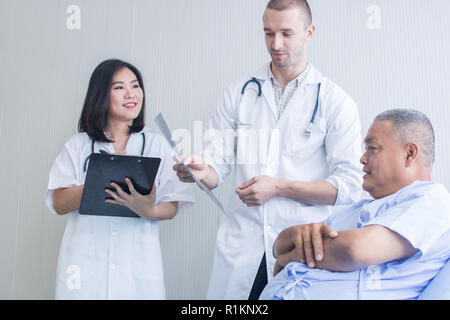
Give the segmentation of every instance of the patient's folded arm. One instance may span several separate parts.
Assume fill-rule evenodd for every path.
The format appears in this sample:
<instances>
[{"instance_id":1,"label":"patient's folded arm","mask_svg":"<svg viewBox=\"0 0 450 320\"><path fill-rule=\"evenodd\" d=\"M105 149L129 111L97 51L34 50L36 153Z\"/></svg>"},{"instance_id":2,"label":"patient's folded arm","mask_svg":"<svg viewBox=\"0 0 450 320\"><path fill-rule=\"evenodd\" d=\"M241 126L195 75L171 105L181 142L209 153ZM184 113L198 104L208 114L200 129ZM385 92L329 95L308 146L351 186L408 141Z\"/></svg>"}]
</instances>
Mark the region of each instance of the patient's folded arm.
<instances>
[{"instance_id":1,"label":"patient's folded arm","mask_svg":"<svg viewBox=\"0 0 450 320\"><path fill-rule=\"evenodd\" d=\"M341 231L336 239L325 238L323 244L324 256L322 260L317 262L315 267L321 269L344 272L357 270L365 268L371 265L381 264L409 257L415 254L418 251L412 246L410 242L395 232L385 227L378 225L370 225L363 228Z\"/></svg>"}]
</instances>

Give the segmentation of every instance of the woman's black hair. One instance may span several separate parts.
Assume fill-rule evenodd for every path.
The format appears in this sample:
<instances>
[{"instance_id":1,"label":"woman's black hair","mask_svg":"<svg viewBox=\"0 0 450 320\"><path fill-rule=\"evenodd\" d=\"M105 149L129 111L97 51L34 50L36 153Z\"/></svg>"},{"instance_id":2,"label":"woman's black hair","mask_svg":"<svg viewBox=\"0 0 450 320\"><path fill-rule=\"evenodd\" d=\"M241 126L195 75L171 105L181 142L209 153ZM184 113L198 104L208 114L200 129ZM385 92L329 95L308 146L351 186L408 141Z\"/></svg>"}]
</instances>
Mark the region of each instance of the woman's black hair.
<instances>
[{"instance_id":1,"label":"woman's black hair","mask_svg":"<svg viewBox=\"0 0 450 320\"><path fill-rule=\"evenodd\" d=\"M115 73L124 68L128 68L136 75L139 85L143 92L142 108L138 116L134 119L132 124L129 128L129 133L138 132L142 130L145 124L145 94L142 76L138 69L129 63L116 59L108 59L99 64L93 72L91 76L81 115L79 120L78 127L79 132L86 132L92 140L103 142L113 142L105 136L104 132L107 122L108 114L108 110L110 103L110 93L112 85L112 81Z\"/></svg>"}]
</instances>

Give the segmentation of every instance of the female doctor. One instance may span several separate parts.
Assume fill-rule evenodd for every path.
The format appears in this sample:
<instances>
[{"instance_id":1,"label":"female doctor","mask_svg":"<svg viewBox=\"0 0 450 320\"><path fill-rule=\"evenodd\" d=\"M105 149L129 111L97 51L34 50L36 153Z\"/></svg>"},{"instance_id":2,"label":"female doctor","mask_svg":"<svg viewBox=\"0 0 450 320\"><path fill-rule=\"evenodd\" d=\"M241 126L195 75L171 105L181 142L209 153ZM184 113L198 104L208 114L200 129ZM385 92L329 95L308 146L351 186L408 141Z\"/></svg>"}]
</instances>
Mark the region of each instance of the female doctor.
<instances>
[{"instance_id":1,"label":"female doctor","mask_svg":"<svg viewBox=\"0 0 450 320\"><path fill-rule=\"evenodd\" d=\"M204 145L203 158L191 156L185 158L185 162L195 176L211 189L218 187L234 167L234 191L231 195L226 217L222 215L218 231L212 271L208 294L209 299L258 299L265 285L272 277L275 261L272 251L273 243L279 232L292 225L324 221L331 212L331 205L351 204L359 199L362 172L359 160L361 153L361 131L356 104L346 93L307 62L306 48L314 33L315 29L311 22L311 13L306 1L273 1L269 2L263 18L266 43L272 61L250 76L240 80L227 89L212 118L212 133ZM190 182L190 178L180 165L175 165L174 169L181 181ZM307 257L309 266L314 266L312 257Z\"/></svg>"},{"instance_id":2,"label":"female doctor","mask_svg":"<svg viewBox=\"0 0 450 320\"><path fill-rule=\"evenodd\" d=\"M60 215L70 214L63 238L57 268L56 299L166 299L159 239L158 220L172 219L181 207L192 203L193 199L189 188L180 183L171 169L171 151L163 138L151 132L144 124L145 110L145 98L143 82L140 72L131 64L118 60L111 59L100 63L92 74L79 123L79 133L69 139L55 161L50 172L46 204L54 212ZM100 150L113 154L127 154L162 158L151 194L145 196L136 192L130 180L125 179L132 194L125 193L117 184L111 183L116 192L105 190L105 197L113 197L107 202L128 207L143 219L135 218L82 215L78 213L86 175L86 167L91 153Z\"/></svg>"}]
</instances>

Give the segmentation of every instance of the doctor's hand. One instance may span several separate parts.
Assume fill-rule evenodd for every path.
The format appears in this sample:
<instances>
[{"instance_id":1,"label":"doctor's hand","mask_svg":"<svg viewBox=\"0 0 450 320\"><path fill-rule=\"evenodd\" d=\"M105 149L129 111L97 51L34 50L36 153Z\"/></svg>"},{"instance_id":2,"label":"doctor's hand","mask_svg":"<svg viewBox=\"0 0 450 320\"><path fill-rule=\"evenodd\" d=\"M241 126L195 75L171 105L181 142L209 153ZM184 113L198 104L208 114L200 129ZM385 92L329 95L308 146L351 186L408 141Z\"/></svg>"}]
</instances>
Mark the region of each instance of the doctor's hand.
<instances>
[{"instance_id":1,"label":"doctor's hand","mask_svg":"<svg viewBox=\"0 0 450 320\"><path fill-rule=\"evenodd\" d=\"M150 219L154 218L155 213L154 208L155 208L156 192L156 185L154 184L151 191L149 195L143 195L136 191L130 179L124 178L130 191L130 195L126 192L116 183L112 182L111 185L116 191L116 192L106 189L105 188L105 192L109 194L113 199L106 199L105 202L119 205L124 206L128 208L137 214L141 217Z\"/></svg>"},{"instance_id":2,"label":"doctor's hand","mask_svg":"<svg viewBox=\"0 0 450 320\"><path fill-rule=\"evenodd\" d=\"M205 162L203 160L201 157L193 155L189 155L187 156L183 156L181 160L191 172L197 180L199 180L207 186L210 190L215 188L218 184L219 180L219 177L215 170ZM173 168L177 175L180 181L185 182L194 182L194 180L178 161L174 156L173 159L176 163Z\"/></svg>"},{"instance_id":3,"label":"doctor's hand","mask_svg":"<svg viewBox=\"0 0 450 320\"><path fill-rule=\"evenodd\" d=\"M283 230L278 236L274 243L273 250L274 257L277 258L274 268L274 276L284 268L288 264L295 261L306 264L313 269L317 262L323 260L324 255L323 250L323 240L325 237L336 238L339 234L331 227L324 223L312 223L310 224L294 226Z\"/></svg>"},{"instance_id":4,"label":"doctor's hand","mask_svg":"<svg viewBox=\"0 0 450 320\"><path fill-rule=\"evenodd\" d=\"M267 176L259 176L251 179L245 182L240 186L237 187L235 191L243 203L247 204L247 206L258 206L263 204L268 201L273 197L278 195L279 189L278 185L279 179Z\"/></svg>"},{"instance_id":5,"label":"doctor's hand","mask_svg":"<svg viewBox=\"0 0 450 320\"><path fill-rule=\"evenodd\" d=\"M192 173L199 181L203 180L207 177L208 173L208 165L204 162L202 158L194 155L190 155L186 156L182 156L182 160ZM185 182L194 182L194 180L178 161L174 156L172 161L178 162L173 167L180 181Z\"/></svg>"}]
</instances>

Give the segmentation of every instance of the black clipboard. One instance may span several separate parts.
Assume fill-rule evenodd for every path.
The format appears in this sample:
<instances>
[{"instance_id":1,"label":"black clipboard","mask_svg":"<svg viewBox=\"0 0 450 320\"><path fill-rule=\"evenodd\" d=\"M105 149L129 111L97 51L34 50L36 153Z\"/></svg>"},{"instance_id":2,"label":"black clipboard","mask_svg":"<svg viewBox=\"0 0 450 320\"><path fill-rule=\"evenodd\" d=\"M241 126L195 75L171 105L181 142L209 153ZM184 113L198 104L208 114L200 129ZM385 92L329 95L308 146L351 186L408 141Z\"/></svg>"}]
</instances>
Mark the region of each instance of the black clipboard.
<instances>
[{"instance_id":1,"label":"black clipboard","mask_svg":"<svg viewBox=\"0 0 450 320\"><path fill-rule=\"evenodd\" d=\"M124 191L129 193L125 180L126 177L132 181L133 185L138 192L145 195L149 194L153 185L160 165L161 159L148 157L110 154L94 153L90 157L79 212L80 214L91 215L125 217L140 217L135 213L126 207L119 205L105 202L105 198L110 198L109 194L105 192L106 187L112 190L111 182L116 182Z\"/></svg>"}]
</instances>

